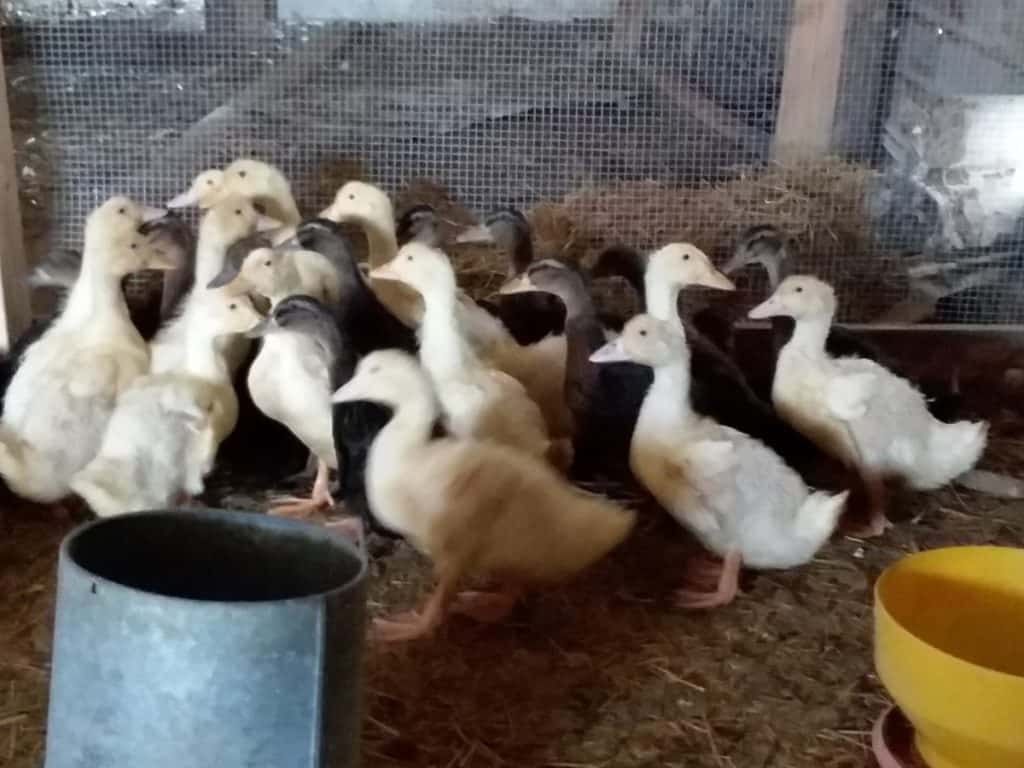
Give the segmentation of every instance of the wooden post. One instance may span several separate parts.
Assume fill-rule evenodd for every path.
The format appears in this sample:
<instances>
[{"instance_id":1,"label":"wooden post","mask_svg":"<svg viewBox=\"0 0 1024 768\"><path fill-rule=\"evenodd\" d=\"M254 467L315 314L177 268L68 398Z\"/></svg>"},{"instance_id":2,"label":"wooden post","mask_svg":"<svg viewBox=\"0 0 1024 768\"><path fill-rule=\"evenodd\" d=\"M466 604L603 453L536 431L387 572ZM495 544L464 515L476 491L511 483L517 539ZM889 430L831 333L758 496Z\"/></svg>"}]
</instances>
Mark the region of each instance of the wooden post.
<instances>
[{"instance_id":1,"label":"wooden post","mask_svg":"<svg viewBox=\"0 0 1024 768\"><path fill-rule=\"evenodd\" d=\"M797 160L826 155L831 148L848 13L852 0L794 0L791 23L783 72L783 81L773 149L774 159L781 161Z\"/></svg>"},{"instance_id":2,"label":"wooden post","mask_svg":"<svg viewBox=\"0 0 1024 768\"><path fill-rule=\"evenodd\" d=\"M2 53L0 51L0 350L9 350L13 342L27 329L31 319L29 293L26 282L27 275L18 191L18 177L14 154Z\"/></svg>"}]
</instances>

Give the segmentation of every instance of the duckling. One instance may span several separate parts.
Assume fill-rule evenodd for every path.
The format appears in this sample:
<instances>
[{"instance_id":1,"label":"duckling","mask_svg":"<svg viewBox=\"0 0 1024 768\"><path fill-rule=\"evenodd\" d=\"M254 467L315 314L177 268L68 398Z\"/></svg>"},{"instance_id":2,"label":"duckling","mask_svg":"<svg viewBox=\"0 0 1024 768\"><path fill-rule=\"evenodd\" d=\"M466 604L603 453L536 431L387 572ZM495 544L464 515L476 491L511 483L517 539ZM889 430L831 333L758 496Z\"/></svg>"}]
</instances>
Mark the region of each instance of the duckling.
<instances>
[{"instance_id":1,"label":"duckling","mask_svg":"<svg viewBox=\"0 0 1024 768\"><path fill-rule=\"evenodd\" d=\"M395 535L373 517L366 500L365 483L366 460L373 441L392 416L390 408L371 402L330 403L334 391L353 376L357 360L355 337L359 324L341 321L333 310L312 297L298 295L289 297L276 304L271 315L256 332L263 336L292 334L306 338L326 371L325 380L305 387L309 392L306 410L309 417L304 422L306 435L302 438L314 451L318 445L322 462L339 471L338 486L339 500L345 510L366 529L393 539ZM311 503L334 507L334 501L327 486L327 476L318 474ZM338 523L339 527L348 528L352 526Z\"/></svg>"},{"instance_id":2,"label":"duckling","mask_svg":"<svg viewBox=\"0 0 1024 768\"><path fill-rule=\"evenodd\" d=\"M337 302L331 306L339 325L360 357L378 349L395 348L414 353L418 347L415 332L393 315L371 288L354 257L349 241L339 225L327 219L316 218L305 221L297 228L295 240L301 247L319 253L332 264L339 278L340 293Z\"/></svg>"},{"instance_id":3,"label":"duckling","mask_svg":"<svg viewBox=\"0 0 1024 768\"><path fill-rule=\"evenodd\" d=\"M398 218L396 224L396 242L400 246L413 241L419 242L432 247L440 248L442 244L441 227L440 219L435 209L428 204L417 204L405 210Z\"/></svg>"},{"instance_id":4,"label":"duckling","mask_svg":"<svg viewBox=\"0 0 1024 768\"><path fill-rule=\"evenodd\" d=\"M218 447L237 421L238 406L227 365L216 343L218 337L248 331L262 319L246 296L233 296L223 291L209 291L189 319L185 368L181 370L141 376L119 396L97 456L71 479L70 487L101 517L136 511L163 508L178 502L182 495L192 498L204 492L203 478L211 471Z\"/></svg>"},{"instance_id":5,"label":"duckling","mask_svg":"<svg viewBox=\"0 0 1024 768\"><path fill-rule=\"evenodd\" d=\"M262 343L247 373L246 382L252 401L262 414L288 428L318 462L311 498L288 497L272 500L271 512L278 515L306 517L314 512L333 508L334 502L329 491L329 470L338 468L330 427L330 395L333 391L323 347L304 333L273 333L279 326L274 322L267 322L249 338L262 338ZM341 277L329 260L316 251L289 247L258 247L244 256L239 271L229 261L220 276L210 283L211 287L222 286L231 291L248 289L267 296L273 309L289 297L298 294L330 302L339 302Z\"/></svg>"},{"instance_id":6,"label":"duckling","mask_svg":"<svg viewBox=\"0 0 1024 768\"><path fill-rule=\"evenodd\" d=\"M166 207L176 208L197 206L205 210L229 197L241 197L257 203L272 218L286 226L296 226L302 218L294 199L289 181L279 169L267 163L249 158L243 158L234 161L222 170L214 169L206 170L197 175L187 191L169 200Z\"/></svg>"},{"instance_id":7,"label":"duckling","mask_svg":"<svg viewBox=\"0 0 1024 768\"><path fill-rule=\"evenodd\" d=\"M714 268L706 254L691 244L674 242L648 255L644 278L647 312L658 319L683 328L691 350L693 369L690 396L695 411L765 443L799 472L807 482L824 481L832 484L838 476L845 486L847 480L841 467L833 466L809 440L775 414L769 405L754 393L742 372L733 360L689 323L682 319L678 311L679 294L685 286L700 285L721 290L730 290L733 284Z\"/></svg>"},{"instance_id":8,"label":"duckling","mask_svg":"<svg viewBox=\"0 0 1024 768\"><path fill-rule=\"evenodd\" d=\"M162 238L161 247L173 252L173 257L182 265L176 269L163 271L162 289L159 303L129 303L132 320L145 340L149 340L158 331L159 323L172 317L181 300L191 287L195 247L194 236L191 229L180 217L162 209L148 209L155 218L149 224L150 229L146 234L157 234ZM27 284L32 288L52 288L64 295L72 287L80 271L82 255L80 251L72 248L61 248L47 254L35 267L27 279Z\"/></svg>"},{"instance_id":9,"label":"duckling","mask_svg":"<svg viewBox=\"0 0 1024 768\"><path fill-rule=\"evenodd\" d=\"M564 307L558 298L542 292L527 292L503 295L497 305L496 314L518 344L523 345L533 344L551 335L561 334L565 328L566 316ZM532 241L532 230L525 216L518 209L508 208L495 211L488 215L482 224L464 231L455 240L459 243L495 243L507 257L507 278L511 279L524 273L535 257Z\"/></svg>"},{"instance_id":10,"label":"duckling","mask_svg":"<svg viewBox=\"0 0 1024 768\"><path fill-rule=\"evenodd\" d=\"M331 261L317 251L305 249L297 244L282 244L274 248L262 234L251 241L244 239L228 250L222 271L208 283L208 288L227 287L234 292L253 292L266 298L273 304L289 295L301 294L313 297L332 305L340 300L340 276Z\"/></svg>"},{"instance_id":11,"label":"duckling","mask_svg":"<svg viewBox=\"0 0 1024 768\"><path fill-rule=\"evenodd\" d=\"M630 442L640 407L653 378L650 369L633 363L598 365L590 361L590 355L607 342L607 332L599 320L592 297L579 271L562 262L544 260L531 263L522 274L509 280L501 289L502 294L542 291L558 299L564 305L566 343L565 400L573 416L574 459L570 475L578 479L591 479L599 475L623 481L632 481L628 466Z\"/></svg>"},{"instance_id":12,"label":"duckling","mask_svg":"<svg viewBox=\"0 0 1024 768\"><path fill-rule=\"evenodd\" d=\"M792 274L793 268L786 237L773 225L759 225L748 228L741 236L733 256L723 269L726 274L731 274L751 265L760 265L767 273L770 294L775 291L781 281ZM826 340L825 350L832 357L858 357L872 360L906 378L913 380L901 367L899 361L883 354L881 350L864 339L840 327L832 325ZM930 410L934 416L943 420L953 418L960 405L960 397L953 389L932 388L926 393ZM772 338L774 351L766 377L769 391L775 374L774 365L779 353L793 335L794 322L791 317L777 316L771 318Z\"/></svg>"},{"instance_id":13,"label":"duckling","mask_svg":"<svg viewBox=\"0 0 1024 768\"><path fill-rule=\"evenodd\" d=\"M145 269L170 269L178 265L139 231L153 214L127 198L115 196L94 210L87 219L81 271L58 318L25 353L7 389L0 431L0 472L14 493L39 502L56 502L68 494L70 477L95 456L118 394L146 370L149 360L147 346L130 320L120 283L125 275Z\"/></svg>"},{"instance_id":14,"label":"duckling","mask_svg":"<svg viewBox=\"0 0 1024 768\"><path fill-rule=\"evenodd\" d=\"M375 517L432 560L439 583L420 612L374 622L378 638L383 641L411 640L434 632L449 612L464 612L485 620L498 620L512 609L526 587L567 580L606 554L626 537L634 525L634 514L605 499L574 488L538 459L494 442L460 438L430 439L438 411L429 376L411 356L395 350L374 351L360 362L352 379L333 395L334 402L373 401L389 407L395 413L370 448L366 479L369 503ZM488 574L502 581L500 593L456 593L463 576Z\"/></svg>"},{"instance_id":15,"label":"duckling","mask_svg":"<svg viewBox=\"0 0 1024 768\"><path fill-rule=\"evenodd\" d=\"M434 383L451 432L461 437L489 438L536 456L546 456L552 447L542 413L520 382L503 372L485 367L468 342L456 315L457 289L454 270L444 252L419 243L411 243L402 247L392 261L371 271L370 278L401 281L420 292L425 306L420 332L420 358Z\"/></svg>"},{"instance_id":16,"label":"duckling","mask_svg":"<svg viewBox=\"0 0 1024 768\"><path fill-rule=\"evenodd\" d=\"M678 592L679 605L689 608L709 608L730 603L737 594L740 565L744 563L755 568L776 569L793 567L808 562L834 531L848 494L833 495L810 491L796 472L760 441L695 413L689 403L690 361L683 326L661 321L649 315L639 315L628 322L618 338L593 354L591 360L597 363L630 361L652 366L655 380L643 403L630 448L630 463L634 473L669 513L692 532L705 547L724 559L715 590L704 592L687 589Z\"/></svg>"},{"instance_id":17,"label":"duckling","mask_svg":"<svg viewBox=\"0 0 1024 768\"><path fill-rule=\"evenodd\" d=\"M640 311L646 311L645 296L646 273L648 269L648 257L635 249L620 244L608 247L599 254L590 272L593 278L616 276L622 277L635 291L640 303ZM731 321L714 305L695 312L686 318L691 336L694 331L700 334L701 339L710 342L728 356L734 355L734 339ZM719 290L732 290L731 281L720 281ZM676 297L677 309L682 312L682 293ZM628 318L623 318L616 324L619 330ZM703 259L710 263L705 254Z\"/></svg>"},{"instance_id":18,"label":"duckling","mask_svg":"<svg viewBox=\"0 0 1024 768\"><path fill-rule=\"evenodd\" d=\"M769 299L749 312L750 319L765 319L783 314L796 320L792 337L779 354L771 395L778 413L821 448L860 472L871 499L871 520L867 535L881 534L888 525L885 510L885 478L898 476L915 489L926 490L940 487L975 465L986 447L987 423L962 421L950 424L936 420L928 411L924 397L911 383L871 360L853 357L831 358L824 346L838 304L832 286L811 276L791 276L784 279Z\"/></svg>"},{"instance_id":19,"label":"duckling","mask_svg":"<svg viewBox=\"0 0 1024 768\"><path fill-rule=\"evenodd\" d=\"M342 186L337 192L331 204L319 214L319 218L341 224L346 223L358 225L363 231L367 240L369 265L371 270L392 260L397 253L398 243L392 203L386 192L375 186L361 181L351 181ZM371 280L371 287L388 309L409 327L417 327L423 312L422 299L408 286L392 281L382 282Z\"/></svg>"},{"instance_id":20,"label":"duckling","mask_svg":"<svg viewBox=\"0 0 1024 768\"><path fill-rule=\"evenodd\" d=\"M151 343L152 369L154 373L181 368L184 356L184 342L190 314L209 284L223 269L228 248L236 241L251 234L273 230L280 226L279 222L260 213L250 200L229 196L209 209L203 217L199 231L194 272L194 288L182 303L179 313L156 334ZM243 338L225 337L218 342L223 345L232 371L236 371L245 359L249 346Z\"/></svg>"},{"instance_id":21,"label":"duckling","mask_svg":"<svg viewBox=\"0 0 1024 768\"><path fill-rule=\"evenodd\" d=\"M482 359L520 381L541 409L551 433L559 438L568 434L570 417L562 395L564 376L565 342L563 337L550 336L535 344L518 345L502 322L461 291L457 291L456 315L470 345ZM320 216L338 223L346 222L359 224L366 233L369 249L371 270L394 259L397 252L397 238L390 199L383 190L362 182L349 182L340 189L331 205ZM394 281L371 280L373 290L392 313L410 327L418 328L423 314L423 302L415 291Z\"/></svg>"}]
</instances>

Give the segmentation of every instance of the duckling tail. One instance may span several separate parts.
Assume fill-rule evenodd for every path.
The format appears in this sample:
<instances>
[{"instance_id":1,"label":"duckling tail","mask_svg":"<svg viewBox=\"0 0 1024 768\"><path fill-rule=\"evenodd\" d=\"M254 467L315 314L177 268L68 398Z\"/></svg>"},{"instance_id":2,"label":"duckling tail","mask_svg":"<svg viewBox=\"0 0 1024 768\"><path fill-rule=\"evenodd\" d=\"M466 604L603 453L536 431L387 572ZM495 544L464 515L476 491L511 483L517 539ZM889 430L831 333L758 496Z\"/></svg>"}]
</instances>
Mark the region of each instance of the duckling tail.
<instances>
[{"instance_id":1,"label":"duckling tail","mask_svg":"<svg viewBox=\"0 0 1024 768\"><path fill-rule=\"evenodd\" d=\"M794 522L796 534L802 539L812 544L815 550L826 542L836 528L849 496L849 490L833 495L820 491L810 494L798 510Z\"/></svg>"},{"instance_id":2,"label":"duckling tail","mask_svg":"<svg viewBox=\"0 0 1024 768\"><path fill-rule=\"evenodd\" d=\"M92 511L99 517L107 517L125 513L132 510L129 488L124 487L125 483L117 480L131 478L131 473L117 461L100 458L96 458L86 467L74 475L70 483L71 490L84 499Z\"/></svg>"},{"instance_id":3,"label":"duckling tail","mask_svg":"<svg viewBox=\"0 0 1024 768\"><path fill-rule=\"evenodd\" d=\"M605 556L628 536L636 522L636 513L601 496L574 488L574 501L564 507L559 515L562 531L572 531L566 542L581 559L576 568L583 568Z\"/></svg>"},{"instance_id":4,"label":"duckling tail","mask_svg":"<svg viewBox=\"0 0 1024 768\"><path fill-rule=\"evenodd\" d=\"M58 500L63 494L55 487L52 478L47 476L49 463L43 460L29 444L8 428L0 427L0 475L14 493L24 498L44 503Z\"/></svg>"},{"instance_id":5,"label":"duckling tail","mask_svg":"<svg viewBox=\"0 0 1024 768\"><path fill-rule=\"evenodd\" d=\"M973 468L981 456L987 443L988 423L962 421L950 424L936 421L932 426L925 458L907 476L912 487L917 490L930 490L940 487L965 472Z\"/></svg>"}]
</instances>

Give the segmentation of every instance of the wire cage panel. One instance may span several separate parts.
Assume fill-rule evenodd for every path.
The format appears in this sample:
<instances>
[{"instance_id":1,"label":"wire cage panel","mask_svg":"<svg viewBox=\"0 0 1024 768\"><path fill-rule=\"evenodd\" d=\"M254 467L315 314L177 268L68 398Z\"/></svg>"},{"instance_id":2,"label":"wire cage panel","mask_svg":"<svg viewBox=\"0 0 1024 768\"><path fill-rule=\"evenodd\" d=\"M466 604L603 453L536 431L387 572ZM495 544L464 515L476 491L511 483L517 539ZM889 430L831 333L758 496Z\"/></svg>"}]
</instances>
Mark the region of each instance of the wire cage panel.
<instances>
[{"instance_id":1,"label":"wire cage panel","mask_svg":"<svg viewBox=\"0 0 1024 768\"><path fill-rule=\"evenodd\" d=\"M690 239L720 259L746 226L770 222L792 236L798 269L817 272L838 285L842 319L852 321L1022 323L1019 217L1024 208L1024 150L1013 145L1024 115L1019 108L1024 57L1018 27L1024 0L997 3L935 0L500 0L333 2L242 0L53 3L43 0L9 5L5 57L25 215L33 252L78 243L84 213L110 193L125 192L156 203L180 191L195 172L248 154L275 162L293 178L300 208L316 212L340 182L362 176L396 193L417 179L429 179L469 213L504 204L557 207L588 252L615 241L649 248L671 239ZM778 151L783 122L780 112L816 108L809 97L784 105L787 61L807 47L838 9L840 61L826 152L792 162ZM765 285L754 276L742 288L760 297Z\"/></svg>"}]
</instances>

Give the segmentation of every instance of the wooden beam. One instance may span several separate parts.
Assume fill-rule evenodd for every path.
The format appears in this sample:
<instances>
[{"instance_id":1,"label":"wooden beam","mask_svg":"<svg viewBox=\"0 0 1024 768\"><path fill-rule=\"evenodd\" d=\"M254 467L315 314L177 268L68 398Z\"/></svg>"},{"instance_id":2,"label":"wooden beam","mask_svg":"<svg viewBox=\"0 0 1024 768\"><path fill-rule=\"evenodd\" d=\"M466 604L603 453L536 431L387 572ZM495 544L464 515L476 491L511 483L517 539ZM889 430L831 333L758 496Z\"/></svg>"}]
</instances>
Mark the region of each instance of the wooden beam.
<instances>
[{"instance_id":1,"label":"wooden beam","mask_svg":"<svg viewBox=\"0 0 1024 768\"><path fill-rule=\"evenodd\" d=\"M773 150L775 160L788 161L817 157L826 154L831 150L847 20L852 0L794 0L783 74L783 82Z\"/></svg>"},{"instance_id":2,"label":"wooden beam","mask_svg":"<svg viewBox=\"0 0 1024 768\"><path fill-rule=\"evenodd\" d=\"M0 330L0 349L7 351L19 336L28 328L31 318L26 264L20 212L17 169L15 161L2 53L0 51L0 234Z\"/></svg>"}]
</instances>

